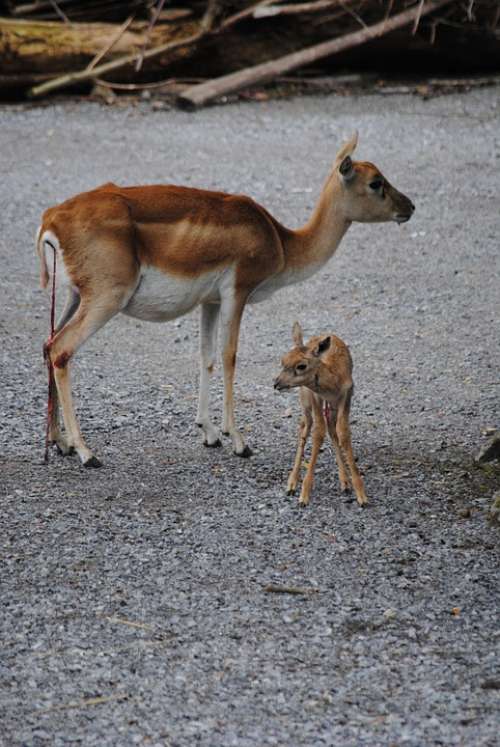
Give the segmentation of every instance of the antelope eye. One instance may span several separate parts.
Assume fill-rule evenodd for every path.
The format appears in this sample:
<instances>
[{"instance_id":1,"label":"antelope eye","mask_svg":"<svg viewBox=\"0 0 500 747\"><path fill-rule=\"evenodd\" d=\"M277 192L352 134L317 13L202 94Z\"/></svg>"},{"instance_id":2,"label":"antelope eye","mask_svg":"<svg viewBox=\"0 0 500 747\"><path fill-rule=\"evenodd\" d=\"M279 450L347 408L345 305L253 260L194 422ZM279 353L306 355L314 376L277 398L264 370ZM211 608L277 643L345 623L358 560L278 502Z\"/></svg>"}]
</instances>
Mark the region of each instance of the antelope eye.
<instances>
[{"instance_id":1,"label":"antelope eye","mask_svg":"<svg viewBox=\"0 0 500 747\"><path fill-rule=\"evenodd\" d=\"M381 188L383 183L381 179L374 179L369 185L371 189L376 190L380 189Z\"/></svg>"},{"instance_id":2,"label":"antelope eye","mask_svg":"<svg viewBox=\"0 0 500 747\"><path fill-rule=\"evenodd\" d=\"M306 370L307 366L307 364L305 363L301 363L296 366L296 371L298 372L302 372Z\"/></svg>"}]
</instances>

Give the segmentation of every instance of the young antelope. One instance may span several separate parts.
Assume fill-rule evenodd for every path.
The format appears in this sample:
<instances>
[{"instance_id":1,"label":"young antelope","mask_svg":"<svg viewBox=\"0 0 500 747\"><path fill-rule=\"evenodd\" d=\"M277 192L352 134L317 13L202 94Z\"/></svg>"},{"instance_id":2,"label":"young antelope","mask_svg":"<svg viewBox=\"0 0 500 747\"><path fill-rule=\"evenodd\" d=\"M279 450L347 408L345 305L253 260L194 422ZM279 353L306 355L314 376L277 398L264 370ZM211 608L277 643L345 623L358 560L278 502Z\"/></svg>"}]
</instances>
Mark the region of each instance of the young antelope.
<instances>
[{"instance_id":1,"label":"young antelope","mask_svg":"<svg viewBox=\"0 0 500 747\"><path fill-rule=\"evenodd\" d=\"M342 491L349 491L352 483L359 505L363 506L367 501L363 480L357 468L352 450L349 420L350 407L353 390L352 371L352 359L347 345L338 337L332 334L313 337L304 345L301 325L295 321L292 334L295 347L282 357L282 369L274 384L275 389L282 390L299 387L302 409L295 462L288 479L287 494L294 494L298 483L306 444L312 427L312 452L300 493L299 504L308 505L313 484L315 464L327 430L334 446Z\"/></svg>"}]
</instances>

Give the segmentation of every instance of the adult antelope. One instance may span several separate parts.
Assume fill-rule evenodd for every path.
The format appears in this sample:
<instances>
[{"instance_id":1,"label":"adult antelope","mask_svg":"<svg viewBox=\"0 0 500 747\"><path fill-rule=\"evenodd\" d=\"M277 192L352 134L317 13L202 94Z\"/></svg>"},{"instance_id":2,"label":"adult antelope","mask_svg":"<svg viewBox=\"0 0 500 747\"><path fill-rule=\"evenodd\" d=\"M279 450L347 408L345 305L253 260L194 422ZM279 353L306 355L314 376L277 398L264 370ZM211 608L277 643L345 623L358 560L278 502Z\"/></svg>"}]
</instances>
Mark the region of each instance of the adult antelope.
<instances>
[{"instance_id":1,"label":"adult antelope","mask_svg":"<svg viewBox=\"0 0 500 747\"><path fill-rule=\"evenodd\" d=\"M219 429L211 422L209 410L209 382L215 362L217 327L221 328L224 382L223 431L231 436L234 453L245 458L251 454L234 422L233 384L240 323L245 304L263 300L282 287L309 278L329 260L352 222L408 221L415 208L410 200L391 186L375 165L350 159L357 143L357 133L339 151L310 220L298 230L287 229L249 197L175 186L120 187L110 183L76 196L45 211L37 239L42 288L48 284L48 255L53 250L68 281L68 299L54 334L44 348L54 375L57 392L49 423L48 438L64 454L76 450L84 466L99 467L100 462L85 445L74 410L70 385L69 364L71 357L88 338L119 312L146 321L166 321L187 313L201 304L200 361L200 383L197 419L206 446L220 446ZM59 429L58 404L62 407L65 435Z\"/></svg>"}]
</instances>

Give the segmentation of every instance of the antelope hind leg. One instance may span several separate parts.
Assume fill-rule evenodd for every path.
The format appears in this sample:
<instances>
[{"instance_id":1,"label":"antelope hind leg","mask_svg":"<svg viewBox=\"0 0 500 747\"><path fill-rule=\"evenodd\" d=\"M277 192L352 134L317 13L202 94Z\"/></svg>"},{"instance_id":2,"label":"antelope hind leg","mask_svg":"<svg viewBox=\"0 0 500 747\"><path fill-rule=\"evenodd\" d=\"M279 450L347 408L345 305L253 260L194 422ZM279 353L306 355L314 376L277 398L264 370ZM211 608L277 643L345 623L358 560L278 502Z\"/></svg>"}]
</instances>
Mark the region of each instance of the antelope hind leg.
<instances>
[{"instance_id":1,"label":"antelope hind leg","mask_svg":"<svg viewBox=\"0 0 500 747\"><path fill-rule=\"evenodd\" d=\"M209 406L209 389L215 363L218 321L220 309L219 305L211 304L202 304L200 323L200 374L198 408L196 422L203 432L203 444L208 447L221 447L220 430L211 422Z\"/></svg>"}]
</instances>

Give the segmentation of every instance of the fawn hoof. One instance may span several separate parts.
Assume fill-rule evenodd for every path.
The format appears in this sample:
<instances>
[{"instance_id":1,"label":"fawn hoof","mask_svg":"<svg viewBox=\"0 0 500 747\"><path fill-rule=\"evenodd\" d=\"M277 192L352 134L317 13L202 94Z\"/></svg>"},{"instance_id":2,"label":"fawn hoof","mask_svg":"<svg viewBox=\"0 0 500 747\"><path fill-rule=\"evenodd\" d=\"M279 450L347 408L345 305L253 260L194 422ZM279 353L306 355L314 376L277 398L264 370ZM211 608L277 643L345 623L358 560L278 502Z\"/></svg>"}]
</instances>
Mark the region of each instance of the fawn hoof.
<instances>
[{"instance_id":1,"label":"fawn hoof","mask_svg":"<svg viewBox=\"0 0 500 747\"><path fill-rule=\"evenodd\" d=\"M242 458L247 458L251 457L253 453L251 449L246 444L243 450L244 451L239 452L235 451L234 453L238 456Z\"/></svg>"},{"instance_id":2,"label":"fawn hoof","mask_svg":"<svg viewBox=\"0 0 500 747\"><path fill-rule=\"evenodd\" d=\"M82 464L86 468L98 468L102 467L102 462L94 456L91 456L87 461Z\"/></svg>"},{"instance_id":3,"label":"fawn hoof","mask_svg":"<svg viewBox=\"0 0 500 747\"><path fill-rule=\"evenodd\" d=\"M203 445L208 448L217 448L222 446L222 443L220 439L215 439L217 440L212 443L211 443L205 440L203 441Z\"/></svg>"}]
</instances>

